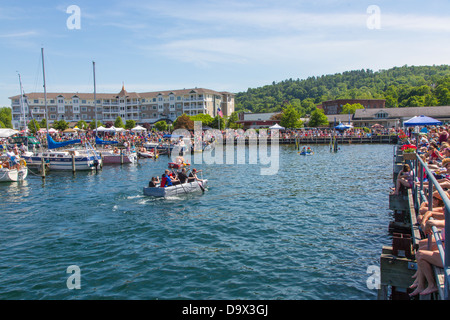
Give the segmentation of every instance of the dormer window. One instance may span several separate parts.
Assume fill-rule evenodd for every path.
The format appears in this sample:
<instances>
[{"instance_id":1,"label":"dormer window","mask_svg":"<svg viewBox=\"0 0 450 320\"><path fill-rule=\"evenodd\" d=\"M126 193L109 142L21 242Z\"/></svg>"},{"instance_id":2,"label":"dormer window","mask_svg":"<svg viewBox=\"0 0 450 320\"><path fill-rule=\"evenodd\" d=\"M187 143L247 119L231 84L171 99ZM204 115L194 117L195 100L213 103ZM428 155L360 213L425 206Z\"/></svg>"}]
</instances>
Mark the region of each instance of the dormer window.
<instances>
[{"instance_id":1,"label":"dormer window","mask_svg":"<svg viewBox=\"0 0 450 320\"><path fill-rule=\"evenodd\" d=\"M375 117L378 119L384 119L388 117L388 113L384 112L385 111L381 111L377 113L376 113Z\"/></svg>"}]
</instances>

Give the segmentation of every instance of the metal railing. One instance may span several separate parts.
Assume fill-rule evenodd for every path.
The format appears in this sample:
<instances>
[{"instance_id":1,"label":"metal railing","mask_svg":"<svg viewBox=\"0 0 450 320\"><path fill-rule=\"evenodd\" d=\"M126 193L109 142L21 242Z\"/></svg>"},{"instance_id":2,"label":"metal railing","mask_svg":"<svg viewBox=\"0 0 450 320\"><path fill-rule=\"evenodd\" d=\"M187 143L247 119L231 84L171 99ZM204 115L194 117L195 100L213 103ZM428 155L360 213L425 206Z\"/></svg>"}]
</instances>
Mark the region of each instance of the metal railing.
<instances>
[{"instance_id":1,"label":"metal railing","mask_svg":"<svg viewBox=\"0 0 450 320\"><path fill-rule=\"evenodd\" d=\"M442 188L437 180L434 176L432 171L428 168L427 164L421 159L417 152L415 160L408 160L414 163L414 181L419 183L419 186L415 185L414 188L414 199L416 212L418 212L421 203L427 201L428 203L428 211L432 211L433 205L433 195L434 191L437 191L441 197L444 204L444 214L446 227L444 235L446 239L450 239L450 227L448 227L446 221L450 221L450 200L447 195L447 194ZM440 254L444 271L445 282L444 285L444 300L450 300L450 245L445 246L442 240L441 231L434 226L431 228L435 238L437 247ZM426 196L424 189L424 174L426 174L428 181L428 191ZM429 247L431 243L431 235L428 235Z\"/></svg>"}]
</instances>

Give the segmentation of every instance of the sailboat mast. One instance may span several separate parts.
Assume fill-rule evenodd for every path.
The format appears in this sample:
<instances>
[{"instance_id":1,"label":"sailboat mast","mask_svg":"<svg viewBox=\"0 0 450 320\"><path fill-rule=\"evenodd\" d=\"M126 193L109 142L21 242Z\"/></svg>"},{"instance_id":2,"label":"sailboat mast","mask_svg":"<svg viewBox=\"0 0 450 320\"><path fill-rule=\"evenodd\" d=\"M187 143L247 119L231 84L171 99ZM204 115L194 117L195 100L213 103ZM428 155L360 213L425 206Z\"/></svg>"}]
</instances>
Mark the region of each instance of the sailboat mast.
<instances>
[{"instance_id":1,"label":"sailboat mast","mask_svg":"<svg viewBox=\"0 0 450 320\"><path fill-rule=\"evenodd\" d=\"M21 104L21 118L23 119L24 129L25 131L26 129L26 125L24 112L23 95L23 90L22 86L20 73L18 73L20 89L21 100L20 98ZM19 131L20 129L20 124L19 126Z\"/></svg>"},{"instance_id":2,"label":"sailboat mast","mask_svg":"<svg viewBox=\"0 0 450 320\"><path fill-rule=\"evenodd\" d=\"M94 99L95 117L95 134L97 137L97 107L96 102L97 104L96 95L96 88L95 71L95 63L93 60L93 73L94 91Z\"/></svg>"},{"instance_id":3,"label":"sailboat mast","mask_svg":"<svg viewBox=\"0 0 450 320\"><path fill-rule=\"evenodd\" d=\"M45 72L44 53L44 48L41 48L42 61L43 77L44 96L45 110L45 115L46 123L47 135L49 132L48 123L49 123L47 107L47 96L46 89Z\"/></svg>"}]
</instances>

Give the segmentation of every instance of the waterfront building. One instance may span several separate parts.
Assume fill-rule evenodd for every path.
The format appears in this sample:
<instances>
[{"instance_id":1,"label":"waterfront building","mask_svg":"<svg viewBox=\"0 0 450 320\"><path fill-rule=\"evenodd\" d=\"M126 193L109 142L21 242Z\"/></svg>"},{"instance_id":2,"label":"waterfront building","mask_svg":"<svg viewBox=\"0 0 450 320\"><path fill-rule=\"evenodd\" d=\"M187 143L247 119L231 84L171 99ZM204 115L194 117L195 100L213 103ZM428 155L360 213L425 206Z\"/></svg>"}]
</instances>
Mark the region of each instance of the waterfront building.
<instances>
[{"instance_id":1,"label":"waterfront building","mask_svg":"<svg viewBox=\"0 0 450 320\"><path fill-rule=\"evenodd\" d=\"M360 104L366 109L385 108L385 99L337 99L335 100L331 100L322 102L322 103L318 108L322 109L325 115L332 115L341 113L344 105L349 104Z\"/></svg>"},{"instance_id":2,"label":"waterfront building","mask_svg":"<svg viewBox=\"0 0 450 320\"><path fill-rule=\"evenodd\" d=\"M135 120L137 124L149 123L153 124L161 120L171 123L179 116L185 113L189 115L208 114L214 117L218 114L219 107L224 116L229 116L234 110L234 94L229 92L222 92L201 88L161 91L139 93L126 91L123 85L122 90L117 94L101 93L96 93L96 100L93 93L47 93L47 102L48 124L58 120L64 120L68 122L78 122L79 120L92 121L97 115L97 119L102 122L114 122L116 118L120 116L124 122L128 120ZM44 93L25 93L21 100L21 95L10 97L12 112L12 124L15 129L23 128L23 123L33 119L40 121L45 118L45 106Z\"/></svg>"},{"instance_id":3,"label":"waterfront building","mask_svg":"<svg viewBox=\"0 0 450 320\"><path fill-rule=\"evenodd\" d=\"M353 126L358 127L370 127L375 124L380 124L387 128L397 128L402 127L404 122L415 116L425 115L434 118L443 122L443 123L450 122L450 106L433 106L431 107L413 107L395 108L357 109L353 115L350 115L350 121ZM333 115L327 115L330 126L333 126L335 118L337 122L348 123L349 121L349 115L345 114L337 114Z\"/></svg>"},{"instance_id":4,"label":"waterfront building","mask_svg":"<svg viewBox=\"0 0 450 320\"><path fill-rule=\"evenodd\" d=\"M248 129L267 128L273 125L280 123L282 117L276 116L282 112L268 113L260 113L240 112L238 115L239 119L236 123L243 125L243 129Z\"/></svg>"}]
</instances>

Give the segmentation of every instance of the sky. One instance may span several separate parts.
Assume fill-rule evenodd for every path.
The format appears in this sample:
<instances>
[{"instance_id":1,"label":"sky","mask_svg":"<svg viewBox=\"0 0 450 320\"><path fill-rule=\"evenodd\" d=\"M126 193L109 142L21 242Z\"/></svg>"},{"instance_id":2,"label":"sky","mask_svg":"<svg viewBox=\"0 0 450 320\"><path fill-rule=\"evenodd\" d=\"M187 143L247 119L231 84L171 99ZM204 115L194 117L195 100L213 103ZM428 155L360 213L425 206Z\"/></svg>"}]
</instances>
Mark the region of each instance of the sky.
<instances>
[{"instance_id":1,"label":"sky","mask_svg":"<svg viewBox=\"0 0 450 320\"><path fill-rule=\"evenodd\" d=\"M160 0L95 1L75 0L65 1L1 0L0 8L0 107L11 105L9 97L20 94L19 73L24 92L43 92L41 48L44 48L46 86L47 92L94 92L92 61L95 61L96 93L118 93L124 85L128 92L143 92L201 87L219 91L240 92L288 79L300 79L361 69L381 70L404 65L433 65L450 64L450 1L446 0L383 0L379 1L353 0L323 0L319 1L289 0Z\"/></svg>"}]
</instances>

